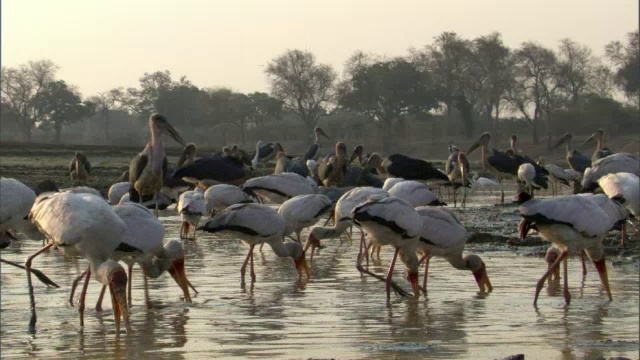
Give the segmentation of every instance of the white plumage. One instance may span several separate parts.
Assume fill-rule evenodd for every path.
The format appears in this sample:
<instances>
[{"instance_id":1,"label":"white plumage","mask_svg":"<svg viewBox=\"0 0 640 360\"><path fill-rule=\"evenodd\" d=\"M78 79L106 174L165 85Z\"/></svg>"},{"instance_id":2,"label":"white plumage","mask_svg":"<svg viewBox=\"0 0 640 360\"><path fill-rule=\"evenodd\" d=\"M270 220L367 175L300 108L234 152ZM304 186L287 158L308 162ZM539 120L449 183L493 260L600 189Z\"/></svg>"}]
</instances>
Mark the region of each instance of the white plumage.
<instances>
[{"instance_id":1,"label":"white plumage","mask_svg":"<svg viewBox=\"0 0 640 360\"><path fill-rule=\"evenodd\" d=\"M317 185L299 174L286 172L287 173L276 174L253 178L246 181L241 187L247 189L274 203L281 203L294 196L308 194L312 194L317 192Z\"/></svg>"},{"instance_id":2,"label":"white plumage","mask_svg":"<svg viewBox=\"0 0 640 360\"><path fill-rule=\"evenodd\" d=\"M404 178L394 177L390 177L385 180L383 185L382 190L388 191L395 185L400 182L405 181L405 179Z\"/></svg>"},{"instance_id":3,"label":"white plumage","mask_svg":"<svg viewBox=\"0 0 640 360\"><path fill-rule=\"evenodd\" d=\"M253 197L239 187L234 185L224 184L220 184L209 187L205 192L204 196L206 204L206 211L210 214L221 211L234 204L243 203L254 202Z\"/></svg>"},{"instance_id":4,"label":"white plumage","mask_svg":"<svg viewBox=\"0 0 640 360\"><path fill-rule=\"evenodd\" d=\"M26 218L28 215L36 197L35 192L24 184L16 179L4 177L0 179L0 232L3 233L9 230L17 230L23 232L29 232L24 235L33 235L34 231L27 231L33 227Z\"/></svg>"},{"instance_id":5,"label":"white plumage","mask_svg":"<svg viewBox=\"0 0 640 360\"><path fill-rule=\"evenodd\" d=\"M288 235L292 232L296 232L297 241L300 242L300 232L305 228L316 224L321 217L329 211L332 205L332 201L327 196L319 194L308 194L296 196L286 201L278 208L278 213L285 219L285 226L284 235Z\"/></svg>"},{"instance_id":6,"label":"white plumage","mask_svg":"<svg viewBox=\"0 0 640 360\"><path fill-rule=\"evenodd\" d=\"M398 181L389 191L389 195L401 198L410 203L413 207L422 206L432 206L447 205L440 201L435 194L431 191L427 185L421 182L413 180Z\"/></svg>"},{"instance_id":7,"label":"white plumage","mask_svg":"<svg viewBox=\"0 0 640 360\"><path fill-rule=\"evenodd\" d=\"M570 250L579 250L584 249L596 266L608 296L611 301L611 295L606 270L604 249L602 243L604 236L618 223L624 220L627 215L626 210L618 203L611 200L604 194L579 194L539 200L535 199L529 200L525 197L520 209L523 219L519 226L520 237L524 238L530 229L537 229L540 235L562 251L560 256L553 265L538 282L534 302L535 306L540 291L546 279L564 259L564 292L566 304L570 303L570 295L568 291L566 258Z\"/></svg>"},{"instance_id":8,"label":"white plumage","mask_svg":"<svg viewBox=\"0 0 640 360\"><path fill-rule=\"evenodd\" d=\"M189 227L193 225L194 229L193 237L195 240L195 232L201 217L207 214L206 204L203 192L199 187L194 190L185 192L180 195L178 203L177 210L181 217L182 223L180 234L181 238L188 238L189 234Z\"/></svg>"},{"instance_id":9,"label":"white plumage","mask_svg":"<svg viewBox=\"0 0 640 360\"><path fill-rule=\"evenodd\" d=\"M597 186L597 181L602 177L608 174L623 172L630 173L640 177L640 160L634 155L626 153L616 153L600 159L593 163L591 167L585 170L582 180L582 185L583 191L593 191Z\"/></svg>"},{"instance_id":10,"label":"white plumage","mask_svg":"<svg viewBox=\"0 0 640 360\"><path fill-rule=\"evenodd\" d=\"M417 213L422 217L422 227L418 244L418 249L424 253L425 257L425 270L423 286L426 289L429 259L434 256L441 257L450 263L454 268L462 270L470 270L473 274L480 289L484 293L485 287L492 292L492 286L487 275L485 264L479 256L472 254L462 256L466 241L470 235L453 212L445 208L427 207L423 207L416 208Z\"/></svg>"},{"instance_id":11,"label":"white plumage","mask_svg":"<svg viewBox=\"0 0 640 360\"><path fill-rule=\"evenodd\" d=\"M617 173L605 175L597 181L605 194L610 198L618 197L623 205L636 217L640 217L640 178L634 174L628 173Z\"/></svg>"},{"instance_id":12,"label":"white plumage","mask_svg":"<svg viewBox=\"0 0 640 360\"><path fill-rule=\"evenodd\" d=\"M534 189L538 189L542 188L535 182L536 171L533 165L529 163L525 163L520 165L517 172L518 180L525 184L528 188L531 195L533 195Z\"/></svg>"},{"instance_id":13,"label":"white plumage","mask_svg":"<svg viewBox=\"0 0 640 360\"><path fill-rule=\"evenodd\" d=\"M251 260L251 274L252 282L255 282L255 274L253 268L253 249L255 245L264 242L269 244L278 257L293 257L299 276L302 276L303 270L309 276L307 264L302 246L296 242L283 242L283 235L286 221L273 209L266 205L250 203L232 205L218 214L201 227L204 231L215 233L221 232L230 233L237 238L249 244L250 248L241 270L241 283L244 284L244 278L247 263Z\"/></svg>"},{"instance_id":14,"label":"white plumage","mask_svg":"<svg viewBox=\"0 0 640 360\"><path fill-rule=\"evenodd\" d=\"M128 182L119 182L114 184L109 188L108 195L108 200L110 204L115 205L119 204L120 200L122 199L124 195L128 193L131 188L131 184L127 181Z\"/></svg>"},{"instance_id":15,"label":"white plumage","mask_svg":"<svg viewBox=\"0 0 640 360\"><path fill-rule=\"evenodd\" d=\"M500 190L500 184L493 180L489 179L485 177L478 177L478 174L476 173L473 178L473 182L471 184L472 191L474 192L478 190L482 190L484 191L489 190L492 195L493 190Z\"/></svg>"},{"instance_id":16,"label":"white plumage","mask_svg":"<svg viewBox=\"0 0 640 360\"><path fill-rule=\"evenodd\" d=\"M164 210L168 207L174 203L169 197L162 192L158 192L156 195L158 207L159 210ZM123 195L118 204L133 203L130 199L130 194L128 192ZM156 201L152 200L140 203L141 205L147 208L154 209L156 205Z\"/></svg>"},{"instance_id":17,"label":"white plumage","mask_svg":"<svg viewBox=\"0 0 640 360\"><path fill-rule=\"evenodd\" d=\"M49 240L49 244L45 249L54 245L64 253L78 253L85 256L90 262L80 302L80 311L81 327L83 323L84 300L86 296L86 289L90 275L94 273L98 281L110 287L114 308L117 329L119 330L120 313L125 319L125 325L129 330L128 319L128 312L125 299L127 279L126 274L121 266L109 259L115 250L121 243L126 231L126 225L103 198L91 194L67 192L60 193L45 193L36 198L35 203L30 213L29 218ZM42 251L38 251L27 260L26 268L30 269L31 260ZM35 327L35 303L32 303L32 322ZM28 269L29 290L33 292L29 271Z\"/></svg>"},{"instance_id":18,"label":"white plumage","mask_svg":"<svg viewBox=\"0 0 640 360\"><path fill-rule=\"evenodd\" d=\"M551 181L552 187L552 191L553 195L558 195L558 183L562 183L568 186L570 182L575 180L574 175L567 172L559 166L552 164L545 164L544 167L549 173L549 178Z\"/></svg>"},{"instance_id":19,"label":"white plumage","mask_svg":"<svg viewBox=\"0 0 640 360\"><path fill-rule=\"evenodd\" d=\"M422 226L421 218L410 203L400 198L391 196L370 197L366 202L355 207L352 212L354 220L371 239L380 245L390 245L396 248L386 279L387 291L387 299L390 300L390 293L391 281L396 258L401 251L401 259L407 268L408 276L414 290L414 295L419 296L419 289L417 277L418 273L418 260L416 254L416 249Z\"/></svg>"}]
</instances>

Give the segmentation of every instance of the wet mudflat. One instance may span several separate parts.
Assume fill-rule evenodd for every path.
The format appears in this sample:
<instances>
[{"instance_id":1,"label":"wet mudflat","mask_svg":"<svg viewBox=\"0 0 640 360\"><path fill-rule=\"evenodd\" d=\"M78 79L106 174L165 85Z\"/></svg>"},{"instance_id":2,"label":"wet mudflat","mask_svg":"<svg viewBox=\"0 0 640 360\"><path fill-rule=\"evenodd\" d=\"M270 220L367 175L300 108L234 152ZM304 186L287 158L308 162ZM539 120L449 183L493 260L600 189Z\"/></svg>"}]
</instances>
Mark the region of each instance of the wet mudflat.
<instances>
[{"instance_id":1,"label":"wet mudflat","mask_svg":"<svg viewBox=\"0 0 640 360\"><path fill-rule=\"evenodd\" d=\"M519 217L515 206L495 207L495 197L487 201L475 198L473 206L461 212L461 219L472 231L482 233L468 244L468 251L478 253L485 262L495 290L489 294L479 294L471 272L454 270L448 263L436 258L430 262L428 296L417 299L392 296L390 308L386 304L383 283L371 277L362 277L355 268L358 245L345 239L322 241L326 246L313 260L310 282L299 282L291 259L280 259L267 247L255 253L257 281L254 286L241 287L239 271L248 248L241 241L198 233L198 241L185 241L187 274L199 292L189 305L182 303L180 289L167 274L150 282L151 310L145 307L140 268L134 271L131 317L132 332L116 338L111 307L107 297L101 314L92 308L101 287L93 279L89 287L84 329L80 329L77 309L67 303L71 280L87 266L85 259L65 259L55 251L43 254L33 264L62 286L51 290L35 282L38 315L37 334L27 334L29 311L25 272L2 265L0 320L1 353L3 358L37 357L74 358L132 357L175 358L337 358L342 359L431 358L494 359L523 352L528 359L638 357L639 295L637 236L628 242L630 250L621 252L616 249L617 241L610 248L607 263L614 301L608 302L593 265L588 263L588 275L583 279L579 257L569 259L569 282L573 302L565 307L561 285L557 283L543 289L536 309L532 305L535 283L547 268L541 255L549 244L533 242L533 246L509 246L515 239ZM3 258L21 262L41 245L37 241L21 241L2 251ZM161 218L167 229L167 238L178 238L179 219L170 211ZM392 250L383 248L381 260L371 263L372 270L384 276ZM395 277L401 286L411 289L403 278L403 267L398 265ZM613 231L609 238L615 239L619 233Z\"/></svg>"}]
</instances>

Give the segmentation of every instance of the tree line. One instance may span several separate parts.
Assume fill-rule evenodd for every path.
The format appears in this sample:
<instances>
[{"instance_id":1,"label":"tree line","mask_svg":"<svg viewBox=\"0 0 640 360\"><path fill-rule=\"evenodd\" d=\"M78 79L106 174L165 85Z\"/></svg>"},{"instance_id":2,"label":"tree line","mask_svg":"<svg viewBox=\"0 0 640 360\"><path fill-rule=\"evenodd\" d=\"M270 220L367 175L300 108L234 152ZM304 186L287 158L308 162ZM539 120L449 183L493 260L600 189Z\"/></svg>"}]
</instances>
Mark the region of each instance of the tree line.
<instances>
[{"instance_id":1,"label":"tree line","mask_svg":"<svg viewBox=\"0 0 640 360\"><path fill-rule=\"evenodd\" d=\"M435 37L433 42L421 48L411 48L405 56L389 57L357 51L347 60L341 76L329 65L317 62L313 53L296 49L288 50L267 63L265 72L271 93L255 92L246 94L223 87L198 87L185 77L175 80L167 70L144 74L135 88L115 88L84 99L75 87L56 77L58 66L49 60L32 61L14 68L2 66L2 122L15 124L27 142L34 128L53 132L58 143L64 127L95 116L102 123L105 143L111 143L111 118L117 112L125 112L142 123L153 112L162 112L178 127L215 127L223 133L223 143L229 130L239 135L241 143L246 143L248 131L263 129L270 124L295 123L307 133L324 117L345 126L368 124L379 128L386 148L390 146L396 132L408 122L456 123L462 136L472 137L481 129L499 134L508 121L516 121L527 126L536 145L545 134L548 146L556 132L569 128L587 131L605 124L620 130L638 127L638 113L640 82L638 33L636 29L623 41L614 41L606 45L604 58L594 56L591 49L570 39L562 39L555 50L534 42L525 42L515 49L506 46L498 32L467 40L453 32L445 32Z\"/></svg>"}]
</instances>

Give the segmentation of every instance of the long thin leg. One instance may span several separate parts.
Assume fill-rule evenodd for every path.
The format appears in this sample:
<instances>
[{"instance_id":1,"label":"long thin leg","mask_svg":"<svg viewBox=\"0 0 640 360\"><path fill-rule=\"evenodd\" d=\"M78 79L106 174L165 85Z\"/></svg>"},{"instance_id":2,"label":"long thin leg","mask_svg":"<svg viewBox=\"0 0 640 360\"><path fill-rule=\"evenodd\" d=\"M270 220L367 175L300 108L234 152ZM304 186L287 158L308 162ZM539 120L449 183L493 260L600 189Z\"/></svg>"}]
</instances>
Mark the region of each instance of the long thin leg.
<instances>
[{"instance_id":1,"label":"long thin leg","mask_svg":"<svg viewBox=\"0 0 640 360\"><path fill-rule=\"evenodd\" d=\"M196 232L199 224L199 220L197 220L194 227L193 236L193 240L197 239L196 238Z\"/></svg>"},{"instance_id":2,"label":"long thin leg","mask_svg":"<svg viewBox=\"0 0 640 360\"><path fill-rule=\"evenodd\" d=\"M85 307L86 295L90 278L91 274L91 270L89 266L86 272L86 275L82 290L80 296L79 305L78 312L79 310L80 320L80 326L83 327L84 325L84 311Z\"/></svg>"},{"instance_id":3,"label":"long thin leg","mask_svg":"<svg viewBox=\"0 0 640 360\"><path fill-rule=\"evenodd\" d=\"M504 204L504 188L503 183L501 179L499 179L499 181L501 192L501 198L500 203L503 204Z\"/></svg>"},{"instance_id":4,"label":"long thin leg","mask_svg":"<svg viewBox=\"0 0 640 360\"><path fill-rule=\"evenodd\" d=\"M621 228L621 239L619 247L622 248L624 248L624 241L626 237L626 223L622 223Z\"/></svg>"},{"instance_id":5,"label":"long thin leg","mask_svg":"<svg viewBox=\"0 0 640 360\"><path fill-rule=\"evenodd\" d=\"M128 299L127 297L128 306L131 307L132 305L132 278L133 264L128 264Z\"/></svg>"},{"instance_id":6,"label":"long thin leg","mask_svg":"<svg viewBox=\"0 0 640 360\"><path fill-rule=\"evenodd\" d=\"M565 257L563 262L564 268L563 274L564 278L563 281L564 285L564 289L563 291L566 305L570 305L571 296L569 292L568 285L568 280L567 276L568 272L567 265L567 257Z\"/></svg>"},{"instance_id":7,"label":"long thin leg","mask_svg":"<svg viewBox=\"0 0 640 360\"><path fill-rule=\"evenodd\" d=\"M385 280L386 285L387 301L389 304L390 300L390 293L392 281L393 272L395 265L395 264L400 248L396 248L394 254L389 270L387 274L386 281Z\"/></svg>"},{"instance_id":8,"label":"long thin leg","mask_svg":"<svg viewBox=\"0 0 640 360\"><path fill-rule=\"evenodd\" d=\"M39 255L53 246L53 243L47 245L30 256L27 259L25 263L25 267L27 274L28 285L30 298L31 314L31 318L29 324L29 332L33 334L35 331L35 326L37 319L35 307L35 302L34 291L32 283L31 274L31 264L34 258Z\"/></svg>"},{"instance_id":9,"label":"long thin leg","mask_svg":"<svg viewBox=\"0 0 640 360\"><path fill-rule=\"evenodd\" d=\"M568 255L568 250L566 249L561 252L561 253L556 260L542 277L541 277L536 286L536 291L535 293L533 305L536 306L539 294L547 279L552 273L555 268L559 266L561 261L565 259ZM565 278L566 280L566 275Z\"/></svg>"},{"instance_id":10,"label":"long thin leg","mask_svg":"<svg viewBox=\"0 0 640 360\"><path fill-rule=\"evenodd\" d=\"M427 288L427 279L429 264L430 258L428 255L424 255L426 256L425 262L425 266L423 282L423 289L426 294Z\"/></svg>"},{"instance_id":11,"label":"long thin leg","mask_svg":"<svg viewBox=\"0 0 640 360\"><path fill-rule=\"evenodd\" d=\"M95 312L100 312L104 309L102 309L102 304L103 300L107 287L108 286L104 285L103 286L96 304L95 310L97 311Z\"/></svg>"},{"instance_id":12,"label":"long thin leg","mask_svg":"<svg viewBox=\"0 0 640 360\"><path fill-rule=\"evenodd\" d=\"M585 277L587 273L586 263L585 262L585 251L582 249L580 249L580 254L582 266L582 271L583 277Z\"/></svg>"},{"instance_id":13,"label":"long thin leg","mask_svg":"<svg viewBox=\"0 0 640 360\"><path fill-rule=\"evenodd\" d=\"M151 308L151 303L149 298L148 283L148 278L146 274L143 274L144 284L145 303L148 310L149 309Z\"/></svg>"},{"instance_id":14,"label":"long thin leg","mask_svg":"<svg viewBox=\"0 0 640 360\"><path fill-rule=\"evenodd\" d=\"M241 268L241 285L244 285L245 283L245 279L246 267L254 248L254 244L250 244L249 251Z\"/></svg>"},{"instance_id":15,"label":"long thin leg","mask_svg":"<svg viewBox=\"0 0 640 360\"><path fill-rule=\"evenodd\" d=\"M154 195L154 204L155 202L154 215L158 218L159 216L159 212L158 199L157 192L155 192Z\"/></svg>"},{"instance_id":16,"label":"long thin leg","mask_svg":"<svg viewBox=\"0 0 640 360\"><path fill-rule=\"evenodd\" d=\"M462 208L465 209L466 205L467 190L466 189L466 182L463 178L463 195L462 204Z\"/></svg>"},{"instance_id":17,"label":"long thin leg","mask_svg":"<svg viewBox=\"0 0 640 360\"><path fill-rule=\"evenodd\" d=\"M255 283L256 279L256 276L254 270L254 256L253 249L251 249L250 254L250 274L252 281L252 283Z\"/></svg>"},{"instance_id":18,"label":"long thin leg","mask_svg":"<svg viewBox=\"0 0 640 360\"><path fill-rule=\"evenodd\" d=\"M70 292L69 302L72 307L73 305L73 297L76 289L79 282L86 274L86 270L76 277L72 283L71 294Z\"/></svg>"},{"instance_id":19,"label":"long thin leg","mask_svg":"<svg viewBox=\"0 0 640 360\"><path fill-rule=\"evenodd\" d=\"M454 208L457 207L456 200L457 202L457 196L456 198L457 190L455 187L455 183L453 181L452 183L453 192Z\"/></svg>"}]
</instances>

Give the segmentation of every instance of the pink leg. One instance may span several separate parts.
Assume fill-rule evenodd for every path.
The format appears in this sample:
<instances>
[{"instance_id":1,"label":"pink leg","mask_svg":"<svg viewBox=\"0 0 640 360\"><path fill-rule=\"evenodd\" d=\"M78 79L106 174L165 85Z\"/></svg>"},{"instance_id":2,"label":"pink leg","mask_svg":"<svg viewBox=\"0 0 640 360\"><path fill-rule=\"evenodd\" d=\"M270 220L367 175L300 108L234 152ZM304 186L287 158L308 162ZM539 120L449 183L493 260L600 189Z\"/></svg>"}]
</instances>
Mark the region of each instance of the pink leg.
<instances>
[{"instance_id":1,"label":"pink leg","mask_svg":"<svg viewBox=\"0 0 640 360\"><path fill-rule=\"evenodd\" d=\"M72 307L73 305L73 297L75 293L75 291L80 280L86 275L86 271L83 271L80 275L75 278L72 284L71 293L69 298L69 302Z\"/></svg>"},{"instance_id":2,"label":"pink leg","mask_svg":"<svg viewBox=\"0 0 640 360\"><path fill-rule=\"evenodd\" d=\"M250 254L250 274L252 281L252 283L255 283L256 279L256 276L254 270L254 258L253 249L251 249Z\"/></svg>"},{"instance_id":3,"label":"pink leg","mask_svg":"<svg viewBox=\"0 0 640 360\"><path fill-rule=\"evenodd\" d=\"M395 264L400 248L396 248L394 254L388 273L386 279L387 304L388 303L390 302L390 293L392 281L393 272L395 265Z\"/></svg>"},{"instance_id":4,"label":"pink leg","mask_svg":"<svg viewBox=\"0 0 640 360\"><path fill-rule=\"evenodd\" d=\"M131 307L132 305L132 276L133 264L129 265L128 266L128 297L127 302L128 300L128 306Z\"/></svg>"},{"instance_id":5,"label":"pink leg","mask_svg":"<svg viewBox=\"0 0 640 360\"><path fill-rule=\"evenodd\" d=\"M561 261L565 259L568 255L568 250L566 249L561 252L561 253L556 260L547 271L540 279L537 283L533 306L537 306L537 301L539 294L547 279L553 272L555 268L559 266ZM566 274L565 276L565 282L566 280Z\"/></svg>"},{"instance_id":6,"label":"pink leg","mask_svg":"<svg viewBox=\"0 0 640 360\"><path fill-rule=\"evenodd\" d=\"M567 275L568 271L567 266L567 257L565 257L563 263L564 267L563 271L564 279L563 278L564 285L564 289L563 291L566 305L570 305L571 296L568 289L568 280Z\"/></svg>"},{"instance_id":7,"label":"pink leg","mask_svg":"<svg viewBox=\"0 0 640 360\"><path fill-rule=\"evenodd\" d=\"M91 270L89 266L86 272L86 275L82 290L80 296L79 305L78 312L79 310L80 320L80 326L83 327L84 325L84 311L85 307L86 295L91 274Z\"/></svg>"},{"instance_id":8,"label":"pink leg","mask_svg":"<svg viewBox=\"0 0 640 360\"><path fill-rule=\"evenodd\" d=\"M100 312L104 309L102 309L102 304L103 300L107 287L108 286L104 285L103 286L96 304L95 310L97 311L95 312Z\"/></svg>"},{"instance_id":9,"label":"pink leg","mask_svg":"<svg viewBox=\"0 0 640 360\"><path fill-rule=\"evenodd\" d=\"M253 244L251 244L249 250L249 251L241 268L241 285L244 285L245 283L245 279L246 267L251 256L255 245Z\"/></svg>"},{"instance_id":10,"label":"pink leg","mask_svg":"<svg viewBox=\"0 0 640 360\"><path fill-rule=\"evenodd\" d=\"M427 280L428 270L430 258L428 255L425 255L426 259L425 260L425 266L423 282L423 290L426 294L427 288Z\"/></svg>"},{"instance_id":11,"label":"pink leg","mask_svg":"<svg viewBox=\"0 0 640 360\"><path fill-rule=\"evenodd\" d=\"M580 251L580 252L582 267L583 277L586 276L587 272L587 270L585 260L585 252L582 248Z\"/></svg>"}]
</instances>

